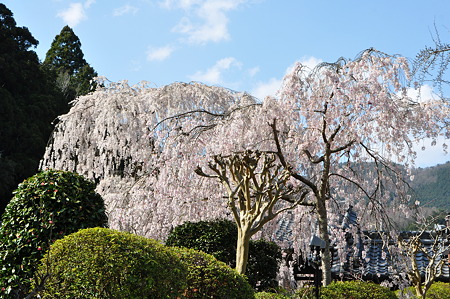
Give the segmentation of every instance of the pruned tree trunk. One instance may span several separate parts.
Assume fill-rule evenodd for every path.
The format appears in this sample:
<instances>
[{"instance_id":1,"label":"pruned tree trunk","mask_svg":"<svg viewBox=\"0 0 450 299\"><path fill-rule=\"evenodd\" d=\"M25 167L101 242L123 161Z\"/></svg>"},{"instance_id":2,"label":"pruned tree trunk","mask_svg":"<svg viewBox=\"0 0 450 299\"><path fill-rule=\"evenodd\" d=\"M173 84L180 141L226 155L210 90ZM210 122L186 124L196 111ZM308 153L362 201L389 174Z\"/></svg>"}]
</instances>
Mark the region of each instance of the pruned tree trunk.
<instances>
[{"instance_id":1,"label":"pruned tree trunk","mask_svg":"<svg viewBox=\"0 0 450 299\"><path fill-rule=\"evenodd\" d=\"M245 274L248 261L249 251L249 243L251 236L249 232L249 228L245 227L241 228L239 226L238 231L237 245L236 258L236 268L237 272L241 274Z\"/></svg>"},{"instance_id":2,"label":"pruned tree trunk","mask_svg":"<svg viewBox=\"0 0 450 299\"><path fill-rule=\"evenodd\" d=\"M295 188L288 184L291 172L277 163L277 156L273 153L247 151L240 153L235 153L229 156L216 155L208 165L213 174L206 174L201 167L197 167L196 174L204 177L218 179L228 192L228 206L232 213L238 229L238 235L236 257L236 270L241 274L245 274L249 253L249 242L251 237L259 231L268 222L284 211L293 209L298 205L303 203L308 193L301 187Z\"/></svg>"}]
</instances>

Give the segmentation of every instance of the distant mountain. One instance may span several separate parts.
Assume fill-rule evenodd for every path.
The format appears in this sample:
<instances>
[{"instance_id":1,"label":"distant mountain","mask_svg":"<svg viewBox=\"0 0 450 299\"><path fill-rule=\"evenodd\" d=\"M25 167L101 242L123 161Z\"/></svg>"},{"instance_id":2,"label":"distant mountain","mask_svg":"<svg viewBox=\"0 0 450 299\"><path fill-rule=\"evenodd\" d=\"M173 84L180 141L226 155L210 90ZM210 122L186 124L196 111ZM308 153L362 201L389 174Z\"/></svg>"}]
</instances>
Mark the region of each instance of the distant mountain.
<instances>
[{"instance_id":1,"label":"distant mountain","mask_svg":"<svg viewBox=\"0 0 450 299\"><path fill-rule=\"evenodd\" d=\"M413 199L421 202L421 206L433 207L450 212L450 160L449 162L432 167L424 168L417 168L414 173L415 177L411 185L413 192Z\"/></svg>"}]
</instances>

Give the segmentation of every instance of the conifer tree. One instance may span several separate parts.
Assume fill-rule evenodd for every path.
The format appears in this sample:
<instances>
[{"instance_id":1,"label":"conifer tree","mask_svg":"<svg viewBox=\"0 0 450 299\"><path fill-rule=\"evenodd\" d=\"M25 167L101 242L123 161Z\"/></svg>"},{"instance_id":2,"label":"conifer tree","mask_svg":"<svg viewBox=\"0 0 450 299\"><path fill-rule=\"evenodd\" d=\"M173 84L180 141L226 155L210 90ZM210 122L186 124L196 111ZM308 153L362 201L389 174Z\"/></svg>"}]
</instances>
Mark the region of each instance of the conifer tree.
<instances>
[{"instance_id":1,"label":"conifer tree","mask_svg":"<svg viewBox=\"0 0 450 299\"><path fill-rule=\"evenodd\" d=\"M0 215L12 196L12 192L23 179L32 175L37 171L39 159L41 158L52 128L52 122L59 114L64 113L63 109L64 105L63 98L52 82L47 73L41 69L38 57L33 48L37 46L38 42L27 28L17 26L12 13L4 4L0 3Z\"/></svg>"},{"instance_id":2,"label":"conifer tree","mask_svg":"<svg viewBox=\"0 0 450 299\"><path fill-rule=\"evenodd\" d=\"M57 85L65 95L68 101L73 100L76 96L87 94L91 88L90 81L98 75L93 68L88 64L84 58L84 55L81 49L81 43L78 37L69 26L66 25L54 39L49 50L47 52L43 65L56 73L56 81Z\"/></svg>"}]
</instances>

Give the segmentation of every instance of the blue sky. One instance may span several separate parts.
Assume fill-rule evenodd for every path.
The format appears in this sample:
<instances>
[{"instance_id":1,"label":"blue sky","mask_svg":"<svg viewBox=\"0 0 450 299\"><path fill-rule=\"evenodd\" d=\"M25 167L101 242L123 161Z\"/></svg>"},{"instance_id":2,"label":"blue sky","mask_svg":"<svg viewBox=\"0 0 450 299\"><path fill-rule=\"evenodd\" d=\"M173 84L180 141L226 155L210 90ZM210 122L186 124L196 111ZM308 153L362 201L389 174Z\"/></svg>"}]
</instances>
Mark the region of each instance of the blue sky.
<instances>
[{"instance_id":1,"label":"blue sky","mask_svg":"<svg viewBox=\"0 0 450 299\"><path fill-rule=\"evenodd\" d=\"M13 13L18 26L26 26L40 43L36 50L42 61L53 39L67 23L80 38L85 57L98 73L112 81L127 80L132 84L145 80L159 86L178 81L186 82L197 81L248 92L260 98L275 91L287 69L297 61L313 64L322 61L335 61L340 57L353 58L362 50L372 47L391 54L400 54L412 59L424 46L433 44L432 36L437 28L443 40L449 40L450 20L450 1L446 0L307 0L99 0L8 0L3 2ZM443 156L436 148L419 155L417 166L430 166L450 160L450 155Z\"/></svg>"}]
</instances>

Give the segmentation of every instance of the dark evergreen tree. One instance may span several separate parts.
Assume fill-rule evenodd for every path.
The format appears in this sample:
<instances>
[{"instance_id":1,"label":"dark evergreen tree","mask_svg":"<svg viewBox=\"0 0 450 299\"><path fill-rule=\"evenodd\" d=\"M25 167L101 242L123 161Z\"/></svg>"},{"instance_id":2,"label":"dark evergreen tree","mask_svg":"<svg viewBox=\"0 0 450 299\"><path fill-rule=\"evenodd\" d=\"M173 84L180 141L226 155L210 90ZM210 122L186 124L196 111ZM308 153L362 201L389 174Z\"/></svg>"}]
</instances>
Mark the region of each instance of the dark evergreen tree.
<instances>
[{"instance_id":1,"label":"dark evergreen tree","mask_svg":"<svg viewBox=\"0 0 450 299\"><path fill-rule=\"evenodd\" d=\"M66 25L54 39L49 50L48 50L43 66L55 72L57 85L69 101L74 99L77 96L87 94L91 88L91 81L97 74L93 68L88 64L84 58L84 55L81 49L81 43L78 37L69 26Z\"/></svg>"},{"instance_id":2,"label":"dark evergreen tree","mask_svg":"<svg viewBox=\"0 0 450 299\"><path fill-rule=\"evenodd\" d=\"M29 49L38 45L38 41L34 38L26 27L17 27L12 13L4 4L0 3L0 77L1 87L12 92L16 91L23 88L21 80L27 80L33 77L39 67L38 57L34 51Z\"/></svg>"},{"instance_id":3,"label":"dark evergreen tree","mask_svg":"<svg viewBox=\"0 0 450 299\"><path fill-rule=\"evenodd\" d=\"M52 121L60 114L65 112L64 98L56 88L46 72L41 69L38 57L33 48L37 46L38 42L26 27L17 27L13 14L4 4L0 3L0 214L2 213L6 205L12 197L12 191L22 180L36 173L39 161L42 156L52 129Z\"/></svg>"}]
</instances>

